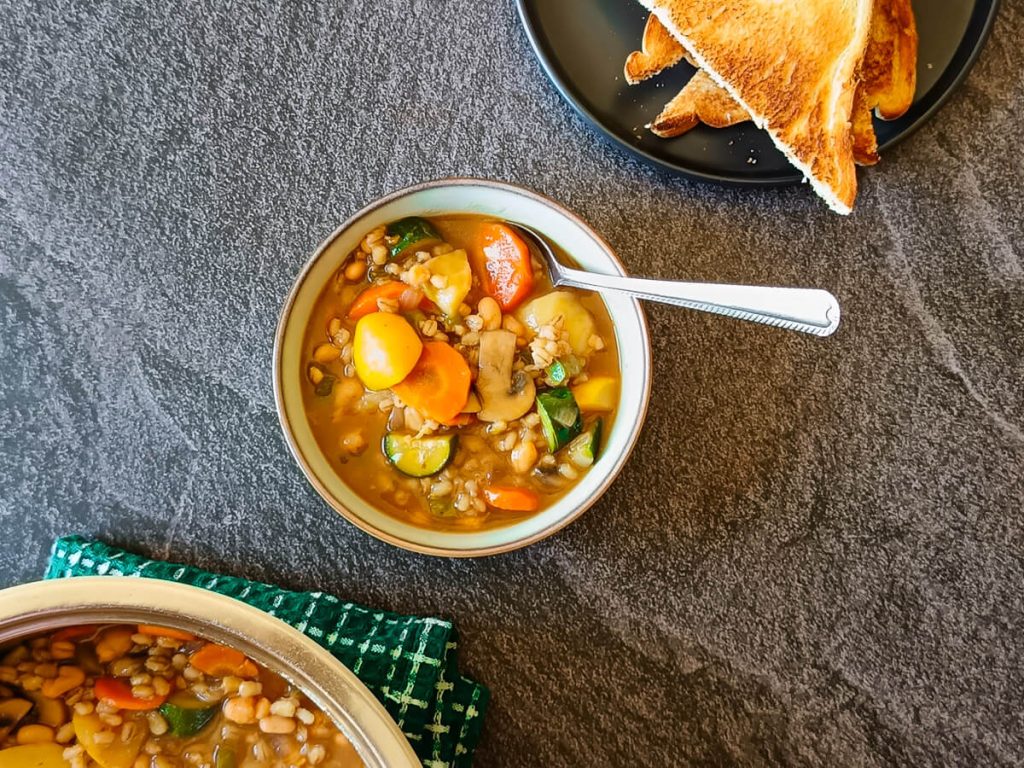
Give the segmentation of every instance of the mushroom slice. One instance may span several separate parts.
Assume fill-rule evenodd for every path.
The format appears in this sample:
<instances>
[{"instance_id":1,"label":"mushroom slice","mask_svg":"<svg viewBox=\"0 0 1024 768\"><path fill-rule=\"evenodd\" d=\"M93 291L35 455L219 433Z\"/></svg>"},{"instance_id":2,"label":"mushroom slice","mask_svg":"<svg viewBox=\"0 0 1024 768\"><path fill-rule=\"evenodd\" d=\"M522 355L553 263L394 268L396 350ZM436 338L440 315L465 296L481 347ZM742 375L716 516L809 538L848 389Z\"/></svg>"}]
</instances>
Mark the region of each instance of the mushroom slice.
<instances>
[{"instance_id":1,"label":"mushroom slice","mask_svg":"<svg viewBox=\"0 0 1024 768\"><path fill-rule=\"evenodd\" d=\"M535 400L536 389L533 379L523 371L513 372L516 349L516 334L506 330L491 330L481 333L479 347L479 372L476 387L481 403L481 408L476 417L482 421L512 421L521 417L529 411Z\"/></svg>"}]
</instances>

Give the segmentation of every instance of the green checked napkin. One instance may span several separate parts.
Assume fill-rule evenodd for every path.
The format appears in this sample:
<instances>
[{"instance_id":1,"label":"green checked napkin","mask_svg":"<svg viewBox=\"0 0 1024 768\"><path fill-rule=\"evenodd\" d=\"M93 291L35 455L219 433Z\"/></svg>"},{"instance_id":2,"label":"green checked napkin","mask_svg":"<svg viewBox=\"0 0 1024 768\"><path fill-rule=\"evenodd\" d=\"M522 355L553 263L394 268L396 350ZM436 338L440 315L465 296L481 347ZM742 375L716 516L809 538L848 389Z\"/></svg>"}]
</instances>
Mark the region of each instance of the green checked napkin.
<instances>
[{"instance_id":1,"label":"green checked napkin","mask_svg":"<svg viewBox=\"0 0 1024 768\"><path fill-rule=\"evenodd\" d=\"M99 575L121 575L162 579L196 586L238 599L285 621L324 647L357 675L393 716L426 768L469 768L478 741L489 696L489 689L457 673L457 634L451 623L435 618L408 616L368 609L320 592L293 592L245 579L211 573L189 566L151 560L102 543L75 536L56 540L44 579Z\"/></svg>"}]
</instances>

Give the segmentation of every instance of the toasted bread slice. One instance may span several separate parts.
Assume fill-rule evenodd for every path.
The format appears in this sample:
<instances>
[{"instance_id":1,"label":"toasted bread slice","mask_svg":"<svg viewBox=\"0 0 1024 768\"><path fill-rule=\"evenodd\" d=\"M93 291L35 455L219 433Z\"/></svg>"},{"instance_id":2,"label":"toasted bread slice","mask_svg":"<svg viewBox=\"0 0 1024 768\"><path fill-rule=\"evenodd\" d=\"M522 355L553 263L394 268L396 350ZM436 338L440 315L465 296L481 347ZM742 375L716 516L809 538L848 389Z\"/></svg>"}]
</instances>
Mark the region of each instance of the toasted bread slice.
<instances>
[{"instance_id":1,"label":"toasted bread slice","mask_svg":"<svg viewBox=\"0 0 1024 768\"><path fill-rule=\"evenodd\" d=\"M916 87L917 32L910 0L875 0L870 34L861 68L861 80L856 90L852 115L853 152L858 165L874 165L879 161L878 146L871 114L873 110L882 119L897 119L911 107ZM728 127L751 119L745 110L703 71L699 71L663 109L650 126L652 132L665 139L679 136L701 123L718 128ZM652 13L648 20L644 36L661 41L652 49L661 52L651 59L651 76L678 63L681 50L684 58L690 58ZM663 41L667 34L672 43Z\"/></svg>"},{"instance_id":2,"label":"toasted bread slice","mask_svg":"<svg viewBox=\"0 0 1024 768\"><path fill-rule=\"evenodd\" d=\"M699 70L682 89L664 108L651 124L649 129L661 138L669 138L681 135L701 122L716 128L724 128L749 120L750 116L745 109L741 106L703 70Z\"/></svg>"},{"instance_id":3,"label":"toasted bread slice","mask_svg":"<svg viewBox=\"0 0 1024 768\"><path fill-rule=\"evenodd\" d=\"M721 84L767 133L833 210L847 215L852 209L857 189L851 121L857 76L869 35L873 0L802 0L798 3L769 0L639 0L662 22L712 79Z\"/></svg>"},{"instance_id":4,"label":"toasted bread slice","mask_svg":"<svg viewBox=\"0 0 1024 768\"><path fill-rule=\"evenodd\" d=\"M750 120L749 114L721 87L702 70L698 70L684 88L667 104L649 127L653 134L663 138L673 138L683 134L702 123L714 128L725 128ZM871 115L871 106L866 100L867 87L863 83L856 91L852 121L853 149L855 162L859 165L867 166L876 164L879 160L877 140Z\"/></svg>"},{"instance_id":5,"label":"toasted bread slice","mask_svg":"<svg viewBox=\"0 0 1024 768\"><path fill-rule=\"evenodd\" d=\"M681 45L653 14L648 17L643 34L641 50L633 52L627 57L624 68L625 78L628 84L634 85L656 75L680 62L685 54L685 50Z\"/></svg>"},{"instance_id":6,"label":"toasted bread slice","mask_svg":"<svg viewBox=\"0 0 1024 768\"><path fill-rule=\"evenodd\" d=\"M872 124L872 110L882 119L890 120L902 117L912 104L916 89L916 65L918 41L915 18L909 0L876 0L865 56L861 66L861 83L855 95L852 118L854 153L857 162L862 165L873 165L879 161L877 141Z\"/></svg>"},{"instance_id":7,"label":"toasted bread slice","mask_svg":"<svg viewBox=\"0 0 1024 768\"><path fill-rule=\"evenodd\" d=\"M870 166L879 163L878 145L872 118L872 107L868 100L866 86L863 84L856 89L851 119L851 124L854 160L857 164L863 166Z\"/></svg>"},{"instance_id":8,"label":"toasted bread slice","mask_svg":"<svg viewBox=\"0 0 1024 768\"><path fill-rule=\"evenodd\" d=\"M862 82L865 89L865 100L881 119L892 120L903 116L912 104L916 89L916 71L918 40L915 19L910 0L877 0L872 20L869 39L861 71Z\"/></svg>"}]
</instances>

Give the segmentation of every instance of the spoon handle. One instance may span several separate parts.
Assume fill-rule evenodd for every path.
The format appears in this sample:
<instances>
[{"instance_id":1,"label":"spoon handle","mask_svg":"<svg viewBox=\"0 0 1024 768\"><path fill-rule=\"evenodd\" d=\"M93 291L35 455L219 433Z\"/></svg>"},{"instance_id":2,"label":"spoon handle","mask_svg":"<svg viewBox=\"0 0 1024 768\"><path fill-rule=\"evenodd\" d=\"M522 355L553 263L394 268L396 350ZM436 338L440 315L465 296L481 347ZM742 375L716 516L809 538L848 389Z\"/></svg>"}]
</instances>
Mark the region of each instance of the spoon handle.
<instances>
[{"instance_id":1,"label":"spoon handle","mask_svg":"<svg viewBox=\"0 0 1024 768\"><path fill-rule=\"evenodd\" d=\"M830 335L837 329L840 319L840 309L836 298L826 290L698 283L613 276L561 268L558 283L584 289L621 292L645 300L656 301L825 337Z\"/></svg>"}]
</instances>

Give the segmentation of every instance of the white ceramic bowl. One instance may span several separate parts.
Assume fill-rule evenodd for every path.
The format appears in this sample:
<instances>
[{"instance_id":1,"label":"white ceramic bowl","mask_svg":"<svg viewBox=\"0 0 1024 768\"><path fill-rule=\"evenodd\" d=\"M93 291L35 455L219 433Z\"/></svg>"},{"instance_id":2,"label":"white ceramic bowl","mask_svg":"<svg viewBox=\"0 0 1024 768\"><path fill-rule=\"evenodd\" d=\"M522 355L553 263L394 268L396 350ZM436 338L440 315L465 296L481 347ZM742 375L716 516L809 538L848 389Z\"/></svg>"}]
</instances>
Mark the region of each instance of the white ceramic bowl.
<instances>
[{"instance_id":1,"label":"white ceramic bowl","mask_svg":"<svg viewBox=\"0 0 1024 768\"><path fill-rule=\"evenodd\" d=\"M637 300L613 294L604 296L615 330L622 380L617 414L598 461L572 490L553 505L524 520L505 527L469 532L436 531L411 525L385 513L365 501L338 476L316 442L303 408L303 340L314 303L336 270L367 232L378 226L411 215L431 216L458 213L478 214L526 224L556 243L585 270L608 274L626 274L610 246L574 214L535 192L503 183L473 179L445 179L406 188L372 203L347 220L324 241L303 268L284 306L276 334L274 354L274 390L279 417L289 447L311 484L333 508L366 532L403 548L434 555L462 557L494 554L522 547L554 533L590 508L621 471L638 437L648 406L651 375L650 339L645 319Z\"/></svg>"}]
</instances>

